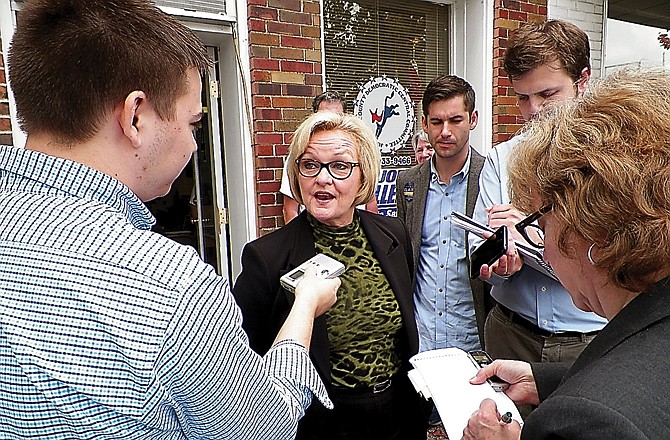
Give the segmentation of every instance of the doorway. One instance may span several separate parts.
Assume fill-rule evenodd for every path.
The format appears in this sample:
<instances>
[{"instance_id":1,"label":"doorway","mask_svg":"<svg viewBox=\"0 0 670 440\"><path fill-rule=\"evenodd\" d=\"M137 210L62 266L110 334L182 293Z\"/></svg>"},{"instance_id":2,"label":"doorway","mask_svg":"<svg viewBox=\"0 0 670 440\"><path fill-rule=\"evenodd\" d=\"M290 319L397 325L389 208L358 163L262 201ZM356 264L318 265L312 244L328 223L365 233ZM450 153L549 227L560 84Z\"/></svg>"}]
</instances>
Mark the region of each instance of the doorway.
<instances>
[{"instance_id":1,"label":"doorway","mask_svg":"<svg viewBox=\"0 0 670 440\"><path fill-rule=\"evenodd\" d=\"M194 133L198 148L166 196L146 203L148 207L157 220L153 230L175 241L195 248L202 259L216 269L218 274L230 276L230 270L228 262L228 227L225 191L224 160L222 139L221 106L218 90L219 79L218 74L219 51L214 47L208 47L208 52L214 61L213 66L202 79L202 91L203 113L202 125Z\"/></svg>"}]
</instances>

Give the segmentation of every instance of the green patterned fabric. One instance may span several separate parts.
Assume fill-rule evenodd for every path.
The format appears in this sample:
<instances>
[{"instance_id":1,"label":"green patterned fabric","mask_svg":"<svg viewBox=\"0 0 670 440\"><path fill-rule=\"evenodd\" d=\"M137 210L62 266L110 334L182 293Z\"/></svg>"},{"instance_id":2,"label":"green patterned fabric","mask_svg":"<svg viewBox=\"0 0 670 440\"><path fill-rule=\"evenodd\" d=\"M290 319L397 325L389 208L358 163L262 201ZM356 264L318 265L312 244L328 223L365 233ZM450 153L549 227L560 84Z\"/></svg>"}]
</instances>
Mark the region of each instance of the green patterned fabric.
<instances>
[{"instance_id":1,"label":"green patterned fabric","mask_svg":"<svg viewBox=\"0 0 670 440\"><path fill-rule=\"evenodd\" d=\"M367 238L361 226L359 215L355 213L353 223L339 228L324 225L308 214L307 216L312 228L317 252L331 256L344 264L347 270L340 277L342 283L337 295L337 302L327 313L327 324L333 385L341 387L368 387L387 379L399 371L401 363L398 352L400 333L403 324L398 303Z\"/></svg>"}]
</instances>

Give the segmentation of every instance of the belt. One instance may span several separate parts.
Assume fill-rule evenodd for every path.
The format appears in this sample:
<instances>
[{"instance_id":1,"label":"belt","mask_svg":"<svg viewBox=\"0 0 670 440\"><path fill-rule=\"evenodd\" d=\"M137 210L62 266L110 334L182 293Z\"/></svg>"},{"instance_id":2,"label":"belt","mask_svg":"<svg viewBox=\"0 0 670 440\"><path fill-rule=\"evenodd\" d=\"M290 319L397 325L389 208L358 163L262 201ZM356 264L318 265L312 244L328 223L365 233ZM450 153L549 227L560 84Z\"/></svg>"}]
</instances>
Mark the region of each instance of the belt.
<instances>
[{"instance_id":1,"label":"belt","mask_svg":"<svg viewBox=\"0 0 670 440\"><path fill-rule=\"evenodd\" d=\"M537 326L523 317L499 303L496 305L511 322L523 328L533 334L544 338L557 337L572 337L593 336L597 334L597 331L582 333L584 332L570 331L554 333Z\"/></svg>"},{"instance_id":2,"label":"belt","mask_svg":"<svg viewBox=\"0 0 670 440\"><path fill-rule=\"evenodd\" d=\"M349 388L333 386L333 390L336 394L345 395L375 394L378 394L388 390L392 385L392 378L388 379L370 386L365 386Z\"/></svg>"}]
</instances>

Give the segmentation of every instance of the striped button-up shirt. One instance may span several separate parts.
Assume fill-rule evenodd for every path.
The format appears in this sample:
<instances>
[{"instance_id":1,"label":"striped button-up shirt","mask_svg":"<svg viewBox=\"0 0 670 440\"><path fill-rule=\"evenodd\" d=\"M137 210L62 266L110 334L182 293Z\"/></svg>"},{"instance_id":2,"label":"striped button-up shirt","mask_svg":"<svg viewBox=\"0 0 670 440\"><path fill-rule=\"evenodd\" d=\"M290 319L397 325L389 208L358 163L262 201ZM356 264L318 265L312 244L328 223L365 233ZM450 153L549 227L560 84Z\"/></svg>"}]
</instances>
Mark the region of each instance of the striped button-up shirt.
<instances>
[{"instance_id":1,"label":"striped button-up shirt","mask_svg":"<svg viewBox=\"0 0 670 440\"><path fill-rule=\"evenodd\" d=\"M0 439L174 439L197 438L226 439L292 439L299 419L315 394L326 406L332 405L304 347L293 341L280 342L262 358L253 352L241 327L241 315L229 290L229 283L198 257L194 250L149 231L155 219L129 188L107 175L77 163L14 147L0 147Z\"/></svg>"}]
</instances>

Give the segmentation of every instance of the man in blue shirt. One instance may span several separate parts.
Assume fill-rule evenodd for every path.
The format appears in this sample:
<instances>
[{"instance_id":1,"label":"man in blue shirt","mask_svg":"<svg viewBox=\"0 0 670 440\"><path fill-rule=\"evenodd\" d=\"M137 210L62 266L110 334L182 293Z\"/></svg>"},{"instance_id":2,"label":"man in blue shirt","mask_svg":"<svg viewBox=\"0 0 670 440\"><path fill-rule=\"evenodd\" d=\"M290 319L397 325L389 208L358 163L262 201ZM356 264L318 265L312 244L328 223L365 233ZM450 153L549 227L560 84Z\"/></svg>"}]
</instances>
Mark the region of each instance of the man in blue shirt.
<instances>
[{"instance_id":1,"label":"man in blue shirt","mask_svg":"<svg viewBox=\"0 0 670 440\"><path fill-rule=\"evenodd\" d=\"M431 81L424 92L422 102L422 125L435 152L431 159L399 174L396 182L398 217L403 220L408 228L413 247L416 271L414 298L420 351L456 347L467 351L481 349L484 323L487 310L484 283L477 279L472 284L469 278L466 233L451 223L451 211L472 213L478 192L478 179L484 158L471 147L469 140L470 133L477 125L478 113L475 109L475 92L469 83L457 76L443 75ZM434 408L429 422L436 425L440 419Z\"/></svg>"},{"instance_id":2,"label":"man in blue shirt","mask_svg":"<svg viewBox=\"0 0 670 440\"><path fill-rule=\"evenodd\" d=\"M155 220L143 202L165 195L196 149L193 132L202 116L201 75L211 63L203 46L192 32L145 0L27 0L9 52L10 79L22 128L27 132L26 148L0 146L0 438L79 439L289 439L295 436L297 423L313 396L332 407L307 351L314 318L333 305L339 280L320 280L313 273L297 287L294 305L271 350L262 358L251 350L241 324L241 314L230 292L228 282L200 259L194 249L149 231Z\"/></svg>"},{"instance_id":3,"label":"man in blue shirt","mask_svg":"<svg viewBox=\"0 0 670 440\"><path fill-rule=\"evenodd\" d=\"M607 322L596 314L579 311L559 282L526 265L512 246L507 255L490 267L482 267L481 276L493 285L491 293L497 304L488 316L485 328L486 350L495 358L517 359L532 362L573 361ZM518 100L518 106L525 120L529 120L550 102L571 99L584 93L590 77L589 46L588 36L575 25L560 20L551 20L544 23L524 23L510 37L504 59L504 67L509 75ZM517 240L524 240L514 226L526 216L511 206L508 191L507 160L513 149L523 138L519 135L497 146L489 153L480 177L480 191L475 210L474 218L494 229L507 224L511 237ZM473 239L470 244L473 249L480 241Z\"/></svg>"},{"instance_id":4,"label":"man in blue shirt","mask_svg":"<svg viewBox=\"0 0 670 440\"><path fill-rule=\"evenodd\" d=\"M398 195L397 199L398 215L408 227L416 260L415 311L420 339L420 351L451 347L472 350L481 348L478 323L482 329L485 316L483 291L471 288L468 272L466 236L463 230L453 225L450 219L452 211L472 212L477 194L477 182L483 159L469 144L470 131L477 126L478 113L475 109L475 93L469 83L459 77L444 75L431 81L424 92L422 103L423 110L422 125L434 150L431 160L401 173L397 180Z\"/></svg>"}]
</instances>

